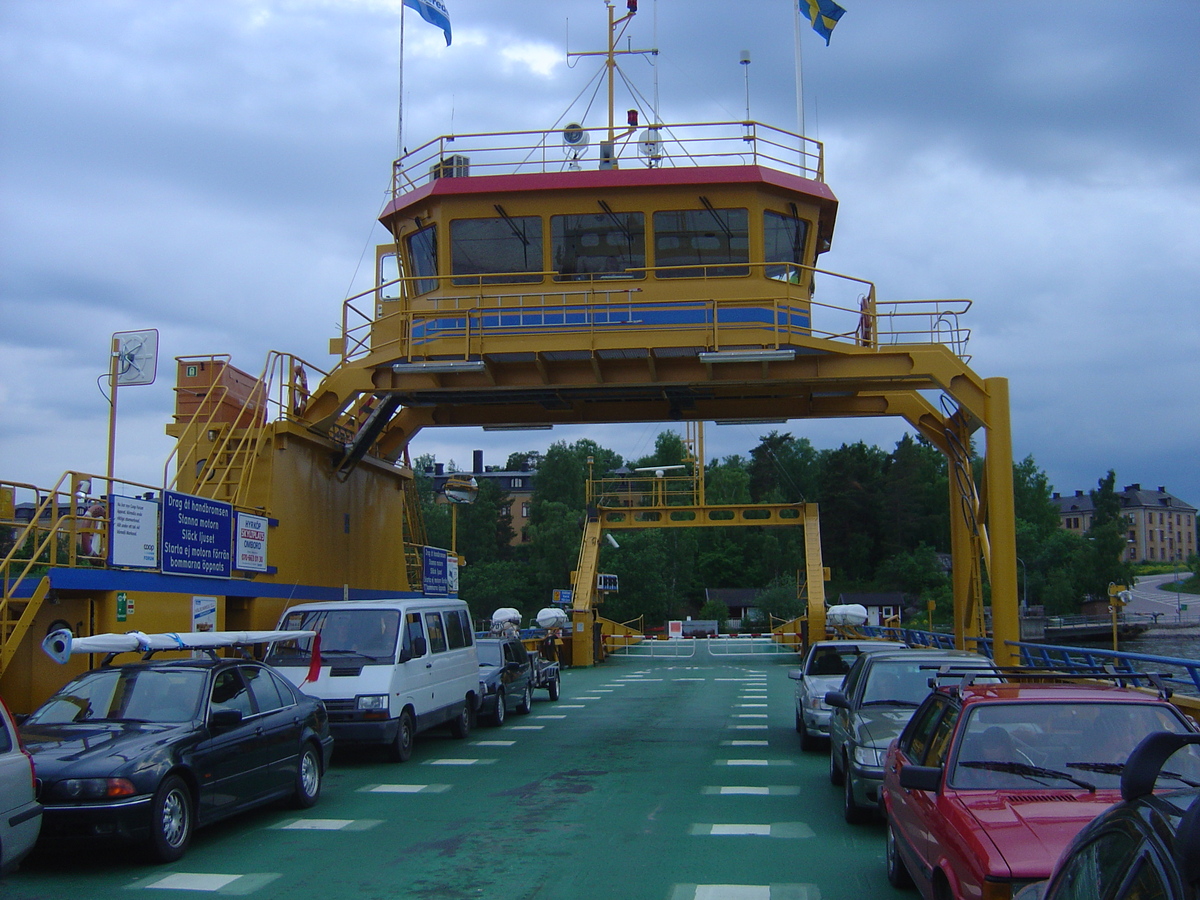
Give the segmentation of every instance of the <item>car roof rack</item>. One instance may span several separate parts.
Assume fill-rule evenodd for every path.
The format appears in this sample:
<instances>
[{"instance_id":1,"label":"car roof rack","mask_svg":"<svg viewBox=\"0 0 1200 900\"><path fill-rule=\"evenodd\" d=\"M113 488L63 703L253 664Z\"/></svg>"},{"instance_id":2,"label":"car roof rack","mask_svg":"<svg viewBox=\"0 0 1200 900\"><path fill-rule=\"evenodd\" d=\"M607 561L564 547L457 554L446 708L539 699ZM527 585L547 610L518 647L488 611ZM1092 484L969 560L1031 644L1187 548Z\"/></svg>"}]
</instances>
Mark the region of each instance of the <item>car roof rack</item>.
<instances>
[{"instance_id":1,"label":"car roof rack","mask_svg":"<svg viewBox=\"0 0 1200 900\"><path fill-rule=\"evenodd\" d=\"M1172 754L1187 745L1200 745L1200 733L1180 733L1163 731L1150 734L1135 747L1124 766L1121 776L1121 792L1123 800L1131 801L1152 793L1163 765ZM1195 839L1200 843L1200 835Z\"/></svg>"},{"instance_id":2,"label":"car roof rack","mask_svg":"<svg viewBox=\"0 0 1200 900\"><path fill-rule=\"evenodd\" d=\"M1117 686L1126 687L1128 681L1136 688L1141 680L1147 681L1157 690L1161 700L1169 700L1173 692L1163 679L1171 677L1170 673L1142 672L1119 670L1110 665L1064 665L1044 668L1016 667L996 667L996 671L1007 681L1040 681L1068 679L1072 681L1093 679L1099 681L1116 682ZM959 691L973 685L977 677L982 677L987 674L983 672L969 672L964 675L960 683L956 686Z\"/></svg>"},{"instance_id":3,"label":"car roof rack","mask_svg":"<svg viewBox=\"0 0 1200 900\"><path fill-rule=\"evenodd\" d=\"M40 646L56 663L65 664L73 653L106 653L101 665L108 666L116 655L127 652L141 652L144 660L149 660L156 651L203 650L216 659L216 649L234 647L243 648L247 645L316 635L314 631L225 631L149 634L137 631L76 637L67 629L60 629L49 633Z\"/></svg>"}]
</instances>

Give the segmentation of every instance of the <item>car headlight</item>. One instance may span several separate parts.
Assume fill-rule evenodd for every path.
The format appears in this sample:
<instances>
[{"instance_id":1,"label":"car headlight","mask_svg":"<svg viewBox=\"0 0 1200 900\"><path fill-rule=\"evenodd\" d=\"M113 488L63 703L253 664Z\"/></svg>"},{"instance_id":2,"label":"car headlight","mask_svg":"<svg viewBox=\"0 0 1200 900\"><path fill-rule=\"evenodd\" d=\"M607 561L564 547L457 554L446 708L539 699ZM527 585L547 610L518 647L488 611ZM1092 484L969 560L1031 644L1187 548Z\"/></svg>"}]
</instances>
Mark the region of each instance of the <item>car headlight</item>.
<instances>
[{"instance_id":1,"label":"car headlight","mask_svg":"<svg viewBox=\"0 0 1200 900\"><path fill-rule=\"evenodd\" d=\"M881 767L883 764L883 759L886 751L882 749L869 746L858 746L854 748L854 761L861 766L872 767Z\"/></svg>"},{"instance_id":2,"label":"car headlight","mask_svg":"<svg viewBox=\"0 0 1200 900\"><path fill-rule=\"evenodd\" d=\"M48 793L50 799L75 802L101 800L133 796L138 792L127 778L77 778L59 781L52 785Z\"/></svg>"},{"instance_id":3,"label":"car headlight","mask_svg":"<svg viewBox=\"0 0 1200 900\"><path fill-rule=\"evenodd\" d=\"M830 708L824 703L823 697L819 695L814 695L808 699L807 705L809 709L818 710L825 710Z\"/></svg>"},{"instance_id":4,"label":"car headlight","mask_svg":"<svg viewBox=\"0 0 1200 900\"><path fill-rule=\"evenodd\" d=\"M384 694L380 695L362 695L358 696L356 706L359 711L379 711L388 709L388 695Z\"/></svg>"}]
</instances>

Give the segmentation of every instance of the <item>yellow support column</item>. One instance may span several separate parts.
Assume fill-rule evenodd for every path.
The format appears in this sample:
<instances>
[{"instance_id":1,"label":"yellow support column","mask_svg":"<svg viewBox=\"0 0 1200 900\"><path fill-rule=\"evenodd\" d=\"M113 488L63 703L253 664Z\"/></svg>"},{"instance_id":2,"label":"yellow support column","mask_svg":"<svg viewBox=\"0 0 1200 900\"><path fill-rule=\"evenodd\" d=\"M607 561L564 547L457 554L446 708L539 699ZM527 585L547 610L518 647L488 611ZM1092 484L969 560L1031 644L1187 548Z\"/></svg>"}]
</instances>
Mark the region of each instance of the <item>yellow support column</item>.
<instances>
[{"instance_id":1,"label":"yellow support column","mask_svg":"<svg viewBox=\"0 0 1200 900\"><path fill-rule=\"evenodd\" d=\"M948 455L949 477L949 511L952 567L953 611L953 628L956 648L967 649L966 636L974 631L968 626L974 617L970 615L973 604L975 573L979 564L977 556L978 545L974 538L974 518L973 500L968 495L970 486L967 482L972 478L969 460L970 436L959 422L953 420L946 426L954 431L953 438L949 443L952 453Z\"/></svg>"},{"instance_id":2,"label":"yellow support column","mask_svg":"<svg viewBox=\"0 0 1200 900\"><path fill-rule=\"evenodd\" d=\"M987 450L984 469L984 477L987 490L988 532L990 541L991 561L989 573L992 590L992 622L995 662L1004 665L1016 665L1019 661L1018 651L1006 643L1020 639L1015 531L1015 511L1012 472L1012 458L1008 382L1007 378L993 377L985 380L988 393L987 412Z\"/></svg>"},{"instance_id":3,"label":"yellow support column","mask_svg":"<svg viewBox=\"0 0 1200 900\"><path fill-rule=\"evenodd\" d=\"M823 561L821 551L818 504L806 503L804 509L804 527L806 566L806 578L809 601L808 608L808 642L825 639L826 620Z\"/></svg>"}]
</instances>

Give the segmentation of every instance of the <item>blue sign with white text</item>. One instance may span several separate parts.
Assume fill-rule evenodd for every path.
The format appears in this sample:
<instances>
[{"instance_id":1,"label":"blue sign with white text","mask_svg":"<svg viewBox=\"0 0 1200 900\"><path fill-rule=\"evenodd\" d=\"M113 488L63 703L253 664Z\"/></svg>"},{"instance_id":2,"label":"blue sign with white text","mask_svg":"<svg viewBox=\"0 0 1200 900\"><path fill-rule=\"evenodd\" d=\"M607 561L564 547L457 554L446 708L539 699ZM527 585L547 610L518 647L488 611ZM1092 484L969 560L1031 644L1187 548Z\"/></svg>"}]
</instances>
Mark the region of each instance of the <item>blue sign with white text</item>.
<instances>
[{"instance_id":1,"label":"blue sign with white text","mask_svg":"<svg viewBox=\"0 0 1200 900\"><path fill-rule=\"evenodd\" d=\"M230 504L195 496L167 491L163 493L162 514L162 538L161 571L167 574L230 578L232 570L233 509Z\"/></svg>"},{"instance_id":2,"label":"blue sign with white text","mask_svg":"<svg viewBox=\"0 0 1200 900\"><path fill-rule=\"evenodd\" d=\"M449 595L448 570L448 551L439 548L423 546L423 591L425 595L438 596L445 596Z\"/></svg>"}]
</instances>

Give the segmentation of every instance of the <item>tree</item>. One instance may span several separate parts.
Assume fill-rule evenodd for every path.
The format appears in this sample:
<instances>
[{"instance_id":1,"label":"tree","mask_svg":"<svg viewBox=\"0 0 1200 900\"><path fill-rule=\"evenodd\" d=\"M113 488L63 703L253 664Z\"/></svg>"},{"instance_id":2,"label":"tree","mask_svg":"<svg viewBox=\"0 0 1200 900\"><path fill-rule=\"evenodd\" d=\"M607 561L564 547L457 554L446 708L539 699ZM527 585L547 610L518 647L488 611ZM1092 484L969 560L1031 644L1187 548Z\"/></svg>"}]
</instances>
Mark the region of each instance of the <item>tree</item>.
<instances>
[{"instance_id":1,"label":"tree","mask_svg":"<svg viewBox=\"0 0 1200 900\"><path fill-rule=\"evenodd\" d=\"M820 495L823 556L829 566L839 569L842 577L858 580L871 580L880 557L880 534L882 515L882 481L887 456L881 449L858 442L822 453L822 465Z\"/></svg>"},{"instance_id":2,"label":"tree","mask_svg":"<svg viewBox=\"0 0 1200 900\"><path fill-rule=\"evenodd\" d=\"M723 601L713 599L708 599L701 607L699 611L698 618L702 620L716 620L718 631L724 631L728 620L728 608Z\"/></svg>"},{"instance_id":3,"label":"tree","mask_svg":"<svg viewBox=\"0 0 1200 900\"><path fill-rule=\"evenodd\" d=\"M796 439L792 434L773 431L760 438L760 443L750 451L751 461L749 467L751 502L799 502L815 499L818 489L818 455L807 438Z\"/></svg>"},{"instance_id":4,"label":"tree","mask_svg":"<svg viewBox=\"0 0 1200 900\"><path fill-rule=\"evenodd\" d=\"M1099 480L1097 489L1089 492L1093 508L1092 524L1086 535L1089 546L1090 564L1082 575L1082 586L1086 593L1097 599L1105 599L1109 584L1132 585L1134 578L1132 564L1124 560L1128 543L1126 534L1128 526L1127 520L1121 510L1120 500L1115 491L1115 471L1109 470L1106 476Z\"/></svg>"},{"instance_id":5,"label":"tree","mask_svg":"<svg viewBox=\"0 0 1200 900\"><path fill-rule=\"evenodd\" d=\"M538 471L544 457L542 451L530 450L528 451L510 453L505 465L505 471Z\"/></svg>"}]
</instances>

